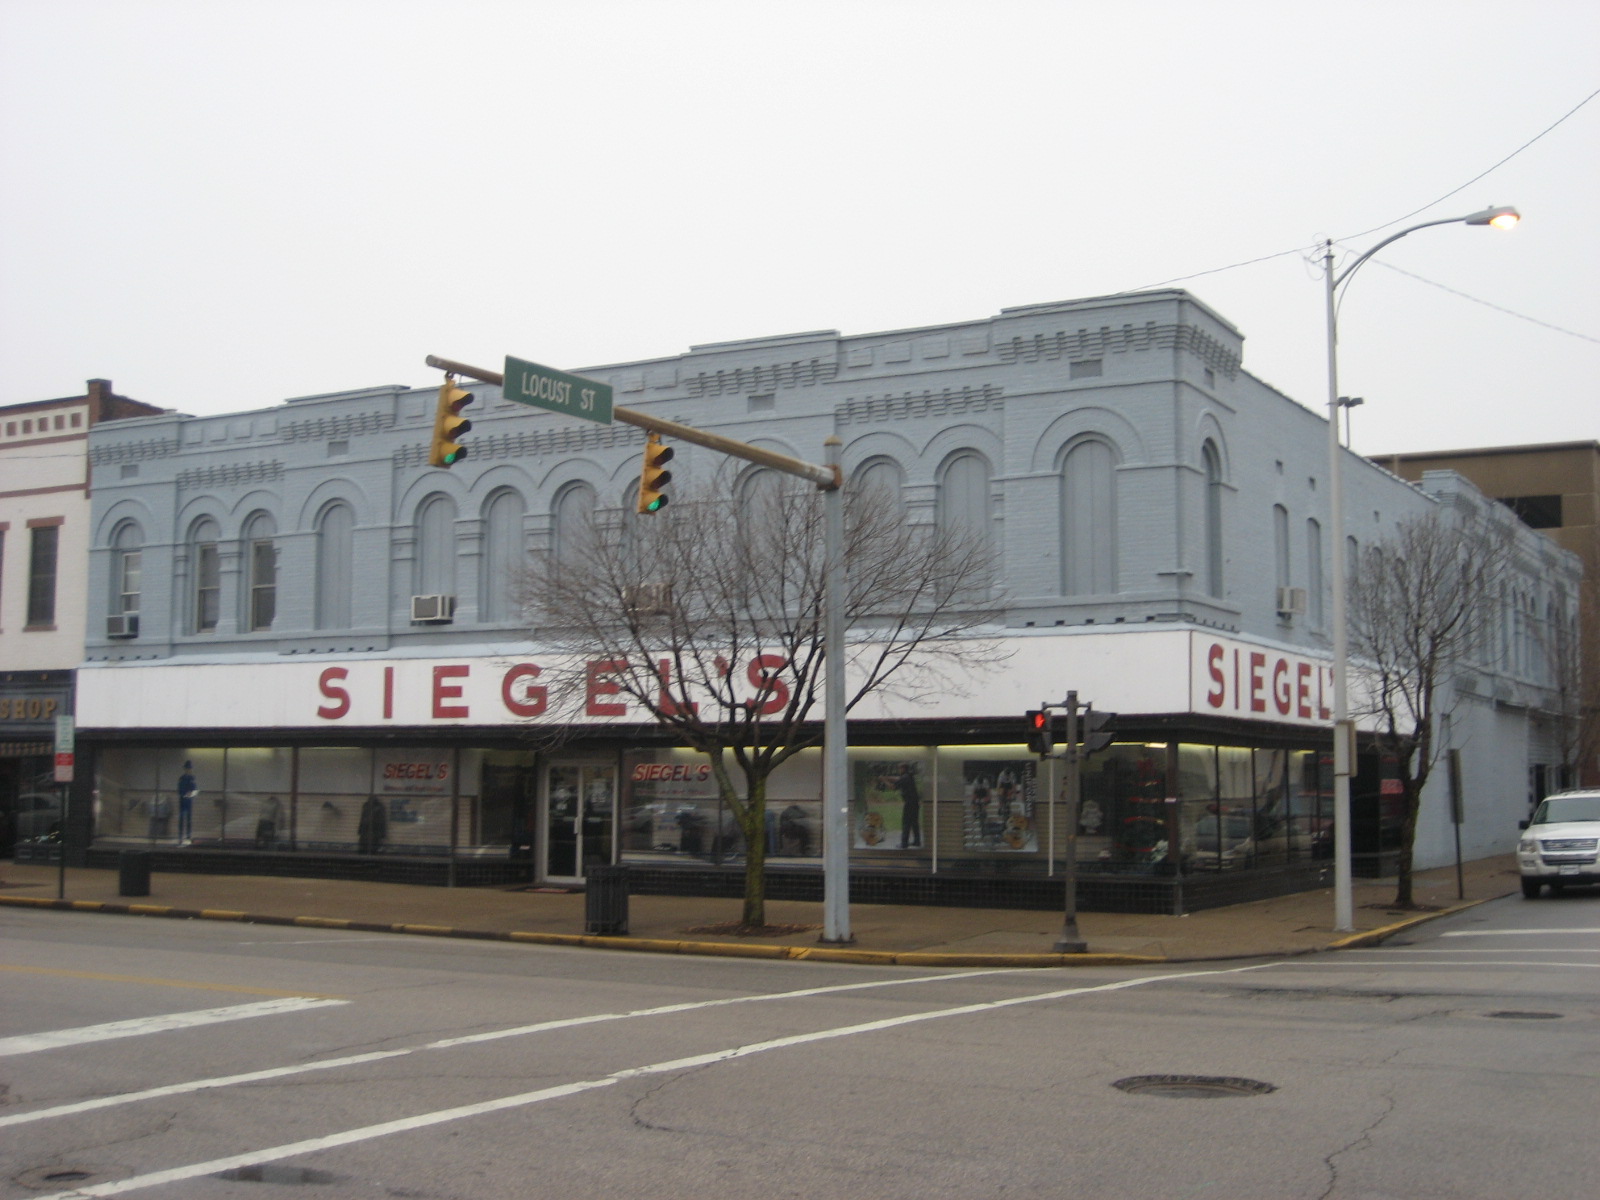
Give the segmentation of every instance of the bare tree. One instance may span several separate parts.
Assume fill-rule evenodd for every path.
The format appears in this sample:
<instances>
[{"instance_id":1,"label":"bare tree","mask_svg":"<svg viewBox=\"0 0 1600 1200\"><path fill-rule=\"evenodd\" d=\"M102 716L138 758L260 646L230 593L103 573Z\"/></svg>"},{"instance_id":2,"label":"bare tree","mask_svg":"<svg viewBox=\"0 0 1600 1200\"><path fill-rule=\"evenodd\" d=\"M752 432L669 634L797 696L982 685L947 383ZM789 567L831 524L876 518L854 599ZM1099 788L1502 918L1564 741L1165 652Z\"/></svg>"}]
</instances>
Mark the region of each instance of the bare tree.
<instances>
[{"instance_id":1,"label":"bare tree","mask_svg":"<svg viewBox=\"0 0 1600 1200\"><path fill-rule=\"evenodd\" d=\"M1500 590L1512 563L1514 518L1488 503L1443 508L1402 524L1391 540L1367 547L1350 579L1350 634L1354 676L1366 700L1362 707L1377 718L1379 747L1396 763L1404 808L1399 855L1396 907L1412 907L1414 846L1421 796L1440 753L1435 736L1442 705L1453 701L1455 671L1490 646L1498 618Z\"/></svg>"},{"instance_id":2,"label":"bare tree","mask_svg":"<svg viewBox=\"0 0 1600 1200\"><path fill-rule=\"evenodd\" d=\"M1593 648L1600 645L1600 590L1586 582L1578 591L1575 611L1564 603L1554 604L1538 627L1539 647L1543 657L1550 697L1548 708L1555 730L1555 739L1561 755L1562 777L1560 787L1577 787L1582 781L1583 765L1593 761L1600 749L1600 672L1592 669L1600 659Z\"/></svg>"},{"instance_id":3,"label":"bare tree","mask_svg":"<svg viewBox=\"0 0 1600 1200\"><path fill-rule=\"evenodd\" d=\"M649 516L613 511L595 514L578 545L570 542L531 564L523 593L537 641L575 664L545 676L553 703L564 694L568 709L593 686L593 664L602 663L608 694L645 713L708 758L719 793L743 835L745 865L743 926L764 926L766 782L777 767L822 740L825 563L822 496L815 488L769 471L756 473L736 504L724 496L678 494L668 508ZM995 665L994 643L981 634L994 620L992 551L976 539L906 522L896 497L868 492L851 497L846 509L847 708L853 709L870 693L885 691L910 700L961 687L974 669Z\"/></svg>"}]
</instances>

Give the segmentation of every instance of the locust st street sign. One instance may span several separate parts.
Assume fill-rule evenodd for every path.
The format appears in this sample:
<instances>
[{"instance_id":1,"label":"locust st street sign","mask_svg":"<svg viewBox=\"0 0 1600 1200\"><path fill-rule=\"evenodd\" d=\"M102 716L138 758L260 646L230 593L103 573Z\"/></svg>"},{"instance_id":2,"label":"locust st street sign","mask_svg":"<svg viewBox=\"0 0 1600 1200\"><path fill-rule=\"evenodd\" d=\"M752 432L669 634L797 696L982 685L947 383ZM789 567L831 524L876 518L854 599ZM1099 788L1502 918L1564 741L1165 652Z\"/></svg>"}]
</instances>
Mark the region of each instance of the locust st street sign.
<instances>
[{"instance_id":1,"label":"locust st street sign","mask_svg":"<svg viewBox=\"0 0 1600 1200\"><path fill-rule=\"evenodd\" d=\"M613 417L613 388L607 384L559 371L549 367L507 356L503 379L503 394L508 400L603 424L611 424Z\"/></svg>"}]
</instances>

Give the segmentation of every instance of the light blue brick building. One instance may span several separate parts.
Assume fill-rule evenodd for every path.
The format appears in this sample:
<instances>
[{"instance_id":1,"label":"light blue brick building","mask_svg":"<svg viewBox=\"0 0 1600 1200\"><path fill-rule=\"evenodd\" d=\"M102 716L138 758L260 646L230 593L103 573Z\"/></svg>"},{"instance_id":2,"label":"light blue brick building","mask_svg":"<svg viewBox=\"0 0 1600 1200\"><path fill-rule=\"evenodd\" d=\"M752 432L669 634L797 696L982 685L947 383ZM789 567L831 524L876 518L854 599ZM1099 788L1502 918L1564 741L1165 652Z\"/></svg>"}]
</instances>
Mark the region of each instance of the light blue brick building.
<instances>
[{"instance_id":1,"label":"light blue brick building","mask_svg":"<svg viewBox=\"0 0 1600 1200\"><path fill-rule=\"evenodd\" d=\"M852 729L853 798L862 821L879 808L890 836L854 846L855 894L1005 903L1045 902L1068 834L1049 778L1022 745L1021 713L1072 688L1119 715L1118 743L1093 769L1079 841L1091 902L1174 909L1320 880L1327 854L1329 621L1325 420L1242 369L1243 335L1192 295L1177 290L1022 307L972 322L859 336L827 331L704 345L672 358L579 369L615 387L617 403L816 462L829 435L842 437L846 481L888 484L908 519L977 529L997 550L1002 643L1014 658L969 695L912 710L885 706ZM626 861L659 886L717 888L736 878L737 848L693 757L636 720L586 723L559 753L533 749L525 736L539 647L521 622L507 581L527 555L557 547L575 520L599 509L631 510L644 435L628 425L594 425L506 401L493 386L474 385L469 457L449 471L426 466L437 390L396 386L301 398L265 410L202 418L170 414L97 427L90 437L95 478L86 669L80 673L80 739L96 760L96 848L177 837L158 815L188 761L202 778L189 854L293 854L305 869L345 870L364 850L391 873L577 880L591 863ZM1528 769L1550 753L1534 624L1510 615L1520 646L1481 664L1454 715L1454 735L1474 769L1468 855L1509 849L1526 806ZM1438 472L1416 487L1353 455L1345 461L1346 531L1359 546L1440 504L1484 504L1460 477ZM775 895L817 887L819 763L804 757L774 783ZM1379 760L1364 754L1355 810L1357 860L1380 870L1394 837ZM1576 590L1572 557L1522 530L1523 595L1539 615ZM924 844L898 848L899 810L869 782L893 774L919 779ZM739 464L680 443L674 477L745 486ZM1418 839L1419 866L1446 861L1454 846L1442 799L1433 798Z\"/></svg>"}]
</instances>

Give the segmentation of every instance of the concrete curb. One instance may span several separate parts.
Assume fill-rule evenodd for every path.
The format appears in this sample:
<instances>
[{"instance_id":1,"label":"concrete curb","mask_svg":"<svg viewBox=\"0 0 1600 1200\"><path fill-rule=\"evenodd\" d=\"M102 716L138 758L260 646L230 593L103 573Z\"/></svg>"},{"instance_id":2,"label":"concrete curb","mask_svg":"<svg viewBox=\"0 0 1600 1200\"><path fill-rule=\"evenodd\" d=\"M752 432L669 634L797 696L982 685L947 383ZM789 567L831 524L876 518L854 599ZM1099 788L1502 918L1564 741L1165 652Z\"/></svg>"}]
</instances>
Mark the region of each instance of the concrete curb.
<instances>
[{"instance_id":1,"label":"concrete curb","mask_svg":"<svg viewBox=\"0 0 1600 1200\"><path fill-rule=\"evenodd\" d=\"M1499 896L1465 902L1334 940L1323 947L1255 951L1247 954L1170 956L1115 954L1012 953L1006 954L866 950L843 947L708 942L606 935L474 930L427 924L384 923L312 916L284 917L217 909L183 909L161 905L0 896L0 905L135 916L233 921L238 923L322 928L355 932L404 934L622 951L876 965L1025 968L1131 966L1258 957L1277 957L1360 948L1374 945L1415 926L1471 908Z\"/></svg>"},{"instance_id":2,"label":"concrete curb","mask_svg":"<svg viewBox=\"0 0 1600 1200\"><path fill-rule=\"evenodd\" d=\"M1329 944L1328 950L1340 950L1360 948L1379 944L1398 933L1443 917L1466 910L1501 896L1460 902L1434 912L1419 914L1376 929L1347 935Z\"/></svg>"},{"instance_id":3,"label":"concrete curb","mask_svg":"<svg viewBox=\"0 0 1600 1200\"><path fill-rule=\"evenodd\" d=\"M193 920L200 919L256 924L333 929L354 932L406 934L624 951L878 965L1007 967L1030 968L1081 966L1149 965L1172 961L1165 957L1118 954L994 954L864 950L827 946L762 945L585 934L565 934L528 931L482 931L427 924L382 923L313 916L285 917L216 909L188 909L148 904L0 896L0 905L57 910Z\"/></svg>"}]
</instances>

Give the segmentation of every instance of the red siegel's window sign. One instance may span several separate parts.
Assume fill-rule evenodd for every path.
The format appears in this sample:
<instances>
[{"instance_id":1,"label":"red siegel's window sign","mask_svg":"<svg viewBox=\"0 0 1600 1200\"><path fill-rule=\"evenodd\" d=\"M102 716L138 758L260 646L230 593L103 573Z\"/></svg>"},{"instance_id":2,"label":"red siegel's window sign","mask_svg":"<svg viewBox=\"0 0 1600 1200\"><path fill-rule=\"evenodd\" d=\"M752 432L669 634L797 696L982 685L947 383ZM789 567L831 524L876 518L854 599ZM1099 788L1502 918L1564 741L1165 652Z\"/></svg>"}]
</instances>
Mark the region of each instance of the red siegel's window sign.
<instances>
[{"instance_id":1,"label":"red siegel's window sign","mask_svg":"<svg viewBox=\"0 0 1600 1200\"><path fill-rule=\"evenodd\" d=\"M543 671L538 665L524 662L505 667L466 663L432 664L429 668L424 714L436 721L469 720L474 716L468 690L474 673L499 672L498 698L506 714L520 719L544 715L548 704L548 689L537 681ZM373 678L374 670L341 666L326 666L317 678L321 701L316 716L333 722L350 716L357 696L381 702L381 719L395 720L397 704L415 698L397 690L396 666L386 665L376 669L382 678ZM592 717L627 717L628 700L615 676L628 668L627 660L594 660L587 664L583 714ZM760 712L766 716L781 711L789 702L790 690L777 672L785 663L779 655L761 655L752 660L744 674L757 694L748 702L760 704ZM671 681L664 662L658 677L663 683L661 703L664 710L672 712L673 700L666 690Z\"/></svg>"}]
</instances>

